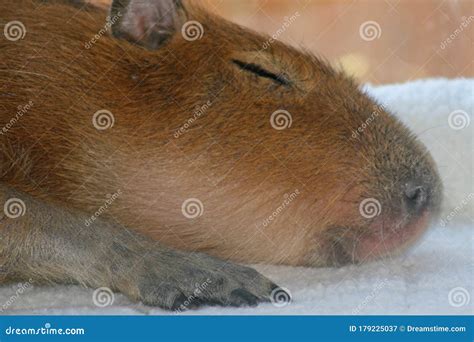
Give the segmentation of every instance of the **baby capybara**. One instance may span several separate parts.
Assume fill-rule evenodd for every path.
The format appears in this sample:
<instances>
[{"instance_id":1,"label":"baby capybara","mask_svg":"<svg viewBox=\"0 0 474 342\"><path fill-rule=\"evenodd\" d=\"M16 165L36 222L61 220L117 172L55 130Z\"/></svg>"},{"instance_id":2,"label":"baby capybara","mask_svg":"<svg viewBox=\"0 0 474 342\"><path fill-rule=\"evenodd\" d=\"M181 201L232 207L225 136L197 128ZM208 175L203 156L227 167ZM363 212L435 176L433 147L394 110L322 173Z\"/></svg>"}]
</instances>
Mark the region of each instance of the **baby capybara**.
<instances>
[{"instance_id":1,"label":"baby capybara","mask_svg":"<svg viewBox=\"0 0 474 342\"><path fill-rule=\"evenodd\" d=\"M353 81L318 58L228 22L182 0L115 0L109 13L77 1L3 0L0 6L0 23L4 35L0 41L0 202L4 208L0 216L0 248L1 282L28 279L38 282L77 283L92 287L107 287L147 304L174 309L184 304L252 305L269 298L277 286L254 270L231 262L324 266L358 263L402 250L421 235L439 208L442 188L432 157L411 132L383 107L362 92Z\"/></svg>"}]
</instances>

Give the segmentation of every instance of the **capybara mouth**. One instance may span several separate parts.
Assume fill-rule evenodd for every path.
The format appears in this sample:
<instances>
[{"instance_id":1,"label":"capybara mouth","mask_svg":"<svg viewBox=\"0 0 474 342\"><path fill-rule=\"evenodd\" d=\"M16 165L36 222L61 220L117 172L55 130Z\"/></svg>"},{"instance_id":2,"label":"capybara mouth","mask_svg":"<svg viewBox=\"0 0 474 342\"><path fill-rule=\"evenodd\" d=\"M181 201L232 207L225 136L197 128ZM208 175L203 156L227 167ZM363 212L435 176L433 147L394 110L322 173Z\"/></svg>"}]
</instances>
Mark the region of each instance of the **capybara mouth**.
<instances>
[{"instance_id":1,"label":"capybara mouth","mask_svg":"<svg viewBox=\"0 0 474 342\"><path fill-rule=\"evenodd\" d=\"M429 153L423 152L424 147L412 141L410 156L407 151L396 155L407 159L414 158L405 167L395 172L382 164L373 171L384 182L372 184L367 187L368 191L358 197L354 202L358 205L350 206L349 213L342 222L350 222L344 225L344 229L339 228L332 230L330 239L333 243L326 246L329 264L336 265L351 263L357 264L387 257L398 255L419 240L432 221L438 217L442 199L442 185L435 165ZM400 170L405 174L400 178ZM400 166L404 163L400 158Z\"/></svg>"},{"instance_id":2,"label":"capybara mouth","mask_svg":"<svg viewBox=\"0 0 474 342\"><path fill-rule=\"evenodd\" d=\"M395 255L401 253L417 241L426 230L428 228L431 216L427 209L420 216L406 221L398 222L394 220L387 224L385 222L375 223L371 228L369 233L354 241L352 254L352 261L359 263L369 261L380 258Z\"/></svg>"},{"instance_id":3,"label":"capybara mouth","mask_svg":"<svg viewBox=\"0 0 474 342\"><path fill-rule=\"evenodd\" d=\"M420 216L412 218L405 217L401 219L392 219L388 220L381 218L372 223L368 226L357 229L334 229L335 237L331 238L327 246L328 250L328 264L332 266L340 266L348 264L358 264L368 262L382 258L395 256L401 253L418 241L423 234L427 229L432 219L432 214L427 208Z\"/></svg>"}]
</instances>

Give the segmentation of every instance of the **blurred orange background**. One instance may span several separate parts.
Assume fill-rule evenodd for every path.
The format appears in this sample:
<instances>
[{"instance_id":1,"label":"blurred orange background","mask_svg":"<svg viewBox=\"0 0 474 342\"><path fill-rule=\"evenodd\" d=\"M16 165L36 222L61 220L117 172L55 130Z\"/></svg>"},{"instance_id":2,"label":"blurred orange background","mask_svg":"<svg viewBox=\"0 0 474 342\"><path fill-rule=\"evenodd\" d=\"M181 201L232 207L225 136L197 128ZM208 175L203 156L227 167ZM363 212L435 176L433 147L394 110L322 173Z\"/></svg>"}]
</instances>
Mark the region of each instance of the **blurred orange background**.
<instances>
[{"instance_id":1,"label":"blurred orange background","mask_svg":"<svg viewBox=\"0 0 474 342\"><path fill-rule=\"evenodd\" d=\"M377 84L399 82L428 77L473 77L474 35L474 0L362 0L356 1L332 0L194 0L218 14L230 20L258 31L272 35L283 28L285 20L297 14L296 18L277 38L294 46L303 46L317 54L325 56L334 64L342 66L346 71L360 80ZM90 0L107 6L108 0Z\"/></svg>"}]
</instances>

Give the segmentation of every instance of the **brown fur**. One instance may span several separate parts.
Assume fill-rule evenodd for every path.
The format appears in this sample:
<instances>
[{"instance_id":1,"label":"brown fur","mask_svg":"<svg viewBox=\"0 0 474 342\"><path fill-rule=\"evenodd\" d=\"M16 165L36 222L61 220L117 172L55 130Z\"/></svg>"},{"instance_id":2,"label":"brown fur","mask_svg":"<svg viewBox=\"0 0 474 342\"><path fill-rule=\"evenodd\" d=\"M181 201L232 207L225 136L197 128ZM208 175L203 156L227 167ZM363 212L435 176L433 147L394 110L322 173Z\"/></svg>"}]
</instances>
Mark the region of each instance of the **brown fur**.
<instances>
[{"instance_id":1,"label":"brown fur","mask_svg":"<svg viewBox=\"0 0 474 342\"><path fill-rule=\"evenodd\" d=\"M415 180L429 189L430 202L426 210L432 216L439 206L441 187L433 161L426 150L405 127L361 91L353 81L316 57L276 42L266 50L261 49L267 38L213 16L195 6L186 6L186 17L201 22L205 32L201 40L190 42L177 33L160 49L153 51L104 35L88 50L83 47L103 26L106 13L97 9L81 10L62 4L41 4L23 0L2 2L0 9L2 23L20 18L28 29L26 38L16 43L0 39L0 126L5 125L20 107L31 101L35 104L7 133L0 135L0 168L3 183L39 199L93 213L103 204L106 196L120 190L123 194L104 212L104 217L129 227L169 246L190 251L200 250L222 258L243 262L318 266L358 260L352 252L363 237L378 234L380 229L394 230L417 225L419 215L404 208L402 189L405 183ZM287 87L240 70L232 59L261 65L272 72L283 73L291 82ZM113 128L101 132L92 126L92 115L101 108L111 111L116 119ZM376 198L382 204L382 214L372 221L360 216L359 205L364 198ZM204 205L204 214L196 219L188 219L181 213L181 205L187 198L199 198ZM293 120L291 128L279 131L270 126L270 115L278 109L290 111ZM177 139L174 133L193 116L193 110L209 101L212 105ZM266 227L262 223L297 189L299 194ZM380 115L355 139L353 133L375 110Z\"/></svg>"}]
</instances>

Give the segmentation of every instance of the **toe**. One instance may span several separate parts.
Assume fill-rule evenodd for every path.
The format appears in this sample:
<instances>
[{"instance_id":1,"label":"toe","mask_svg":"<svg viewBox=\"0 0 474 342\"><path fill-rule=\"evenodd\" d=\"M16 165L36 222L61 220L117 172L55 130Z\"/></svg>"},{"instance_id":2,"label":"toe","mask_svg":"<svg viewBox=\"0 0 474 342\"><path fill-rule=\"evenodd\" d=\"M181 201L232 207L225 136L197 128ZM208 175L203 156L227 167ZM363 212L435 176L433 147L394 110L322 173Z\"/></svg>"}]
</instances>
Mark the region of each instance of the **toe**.
<instances>
[{"instance_id":1,"label":"toe","mask_svg":"<svg viewBox=\"0 0 474 342\"><path fill-rule=\"evenodd\" d=\"M232 303L238 306L255 306L257 305L259 301L258 297L254 295L248 291L244 289L237 289L232 291L230 296L231 300Z\"/></svg>"}]
</instances>

